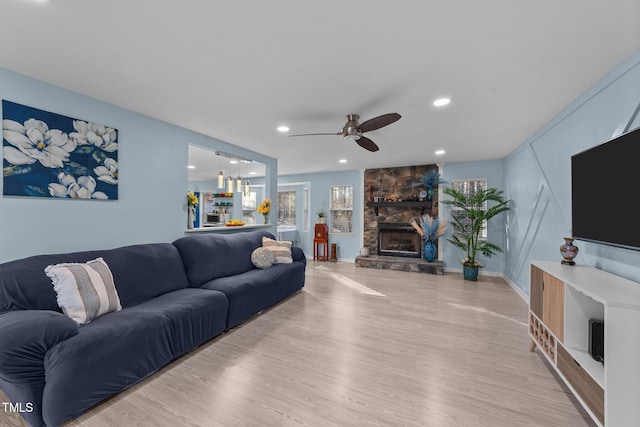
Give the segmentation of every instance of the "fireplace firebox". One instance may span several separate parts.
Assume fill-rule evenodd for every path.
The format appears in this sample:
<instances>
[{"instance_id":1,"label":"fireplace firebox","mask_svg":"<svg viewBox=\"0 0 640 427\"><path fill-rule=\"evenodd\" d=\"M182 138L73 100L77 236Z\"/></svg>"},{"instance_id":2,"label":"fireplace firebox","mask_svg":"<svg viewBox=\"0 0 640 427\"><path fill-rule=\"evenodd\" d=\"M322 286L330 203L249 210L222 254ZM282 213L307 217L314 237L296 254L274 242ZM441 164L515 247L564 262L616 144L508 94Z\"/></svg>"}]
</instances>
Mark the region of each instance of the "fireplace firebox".
<instances>
[{"instance_id":1,"label":"fireplace firebox","mask_svg":"<svg viewBox=\"0 0 640 427\"><path fill-rule=\"evenodd\" d=\"M411 225L407 223L378 223L378 255L407 257L420 258L422 250L422 241L421 237Z\"/></svg>"}]
</instances>

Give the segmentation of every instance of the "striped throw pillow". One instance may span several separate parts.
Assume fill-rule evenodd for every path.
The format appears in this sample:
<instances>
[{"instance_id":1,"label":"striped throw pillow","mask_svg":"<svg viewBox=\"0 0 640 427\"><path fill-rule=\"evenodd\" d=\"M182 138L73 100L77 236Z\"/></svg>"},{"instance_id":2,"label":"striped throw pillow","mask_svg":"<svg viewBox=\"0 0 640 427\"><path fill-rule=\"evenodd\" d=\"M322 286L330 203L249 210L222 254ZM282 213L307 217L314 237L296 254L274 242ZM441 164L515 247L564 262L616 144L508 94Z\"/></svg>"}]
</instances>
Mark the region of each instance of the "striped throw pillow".
<instances>
[{"instance_id":1,"label":"striped throw pillow","mask_svg":"<svg viewBox=\"0 0 640 427\"><path fill-rule=\"evenodd\" d=\"M115 287L112 273L102 257L85 263L66 263L46 266L45 274L52 280L53 286L57 294L57 302L64 313L80 325L88 323L100 316L109 312L122 310L121 304Z\"/></svg>"},{"instance_id":2,"label":"striped throw pillow","mask_svg":"<svg viewBox=\"0 0 640 427\"><path fill-rule=\"evenodd\" d=\"M273 254L275 258L275 263L291 263L293 262L291 250L291 241L279 241L272 239L263 236L262 243L264 247L270 250Z\"/></svg>"}]
</instances>

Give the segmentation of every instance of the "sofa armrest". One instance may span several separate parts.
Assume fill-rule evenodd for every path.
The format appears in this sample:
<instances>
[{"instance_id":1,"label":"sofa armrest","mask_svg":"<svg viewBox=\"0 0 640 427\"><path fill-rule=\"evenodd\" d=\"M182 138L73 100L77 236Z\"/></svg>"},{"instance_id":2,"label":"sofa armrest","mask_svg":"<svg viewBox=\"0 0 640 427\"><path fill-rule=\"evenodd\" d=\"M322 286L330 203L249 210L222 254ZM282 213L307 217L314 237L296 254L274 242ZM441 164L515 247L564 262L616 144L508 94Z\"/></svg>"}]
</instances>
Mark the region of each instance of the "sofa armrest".
<instances>
[{"instance_id":1,"label":"sofa armrest","mask_svg":"<svg viewBox=\"0 0 640 427\"><path fill-rule=\"evenodd\" d=\"M303 262L306 268L306 257L302 249L303 248L295 247L291 247L292 257L293 261Z\"/></svg>"},{"instance_id":2,"label":"sofa armrest","mask_svg":"<svg viewBox=\"0 0 640 427\"><path fill-rule=\"evenodd\" d=\"M58 343L77 334L79 329L75 321L61 313L47 310L19 310L0 313L0 387L7 395L12 402L22 404L23 408L32 411L21 414L32 425L42 425L41 411L42 395L45 382L44 357L49 349Z\"/></svg>"}]
</instances>

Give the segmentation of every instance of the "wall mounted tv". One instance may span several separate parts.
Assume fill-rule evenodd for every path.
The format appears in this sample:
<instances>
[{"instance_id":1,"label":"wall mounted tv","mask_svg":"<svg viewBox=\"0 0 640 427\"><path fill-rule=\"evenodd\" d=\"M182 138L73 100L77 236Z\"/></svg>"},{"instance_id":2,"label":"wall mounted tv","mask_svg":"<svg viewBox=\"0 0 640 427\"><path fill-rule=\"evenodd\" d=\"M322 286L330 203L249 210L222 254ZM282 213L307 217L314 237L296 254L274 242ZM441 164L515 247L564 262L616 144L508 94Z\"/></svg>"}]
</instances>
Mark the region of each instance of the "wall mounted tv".
<instances>
[{"instance_id":1,"label":"wall mounted tv","mask_svg":"<svg viewBox=\"0 0 640 427\"><path fill-rule=\"evenodd\" d=\"M572 195L572 234L575 239L640 250L640 220L636 206L640 197L640 127L602 144L572 156L571 161Z\"/></svg>"}]
</instances>

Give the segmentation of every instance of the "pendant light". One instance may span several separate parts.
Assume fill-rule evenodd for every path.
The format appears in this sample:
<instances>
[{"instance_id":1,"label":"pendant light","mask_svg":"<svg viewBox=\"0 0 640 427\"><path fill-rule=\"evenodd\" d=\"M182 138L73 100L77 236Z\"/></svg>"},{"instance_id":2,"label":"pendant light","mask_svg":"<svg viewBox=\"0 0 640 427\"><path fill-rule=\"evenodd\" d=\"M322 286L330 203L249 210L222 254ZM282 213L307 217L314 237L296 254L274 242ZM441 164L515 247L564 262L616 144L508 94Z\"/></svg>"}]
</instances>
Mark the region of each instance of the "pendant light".
<instances>
[{"instance_id":1,"label":"pendant light","mask_svg":"<svg viewBox=\"0 0 640 427\"><path fill-rule=\"evenodd\" d=\"M229 175L228 181L228 185L227 192L229 193L233 193L234 189L234 181L232 177L230 176Z\"/></svg>"},{"instance_id":2,"label":"pendant light","mask_svg":"<svg viewBox=\"0 0 640 427\"><path fill-rule=\"evenodd\" d=\"M242 179L239 175L236 180L236 191L238 192L242 192Z\"/></svg>"},{"instance_id":3,"label":"pendant light","mask_svg":"<svg viewBox=\"0 0 640 427\"><path fill-rule=\"evenodd\" d=\"M224 175L223 171L219 171L218 178L218 185L217 183L218 188L224 188Z\"/></svg>"},{"instance_id":4,"label":"pendant light","mask_svg":"<svg viewBox=\"0 0 640 427\"><path fill-rule=\"evenodd\" d=\"M245 197L249 197L250 195L250 184L248 180L244 182L244 195Z\"/></svg>"}]
</instances>

